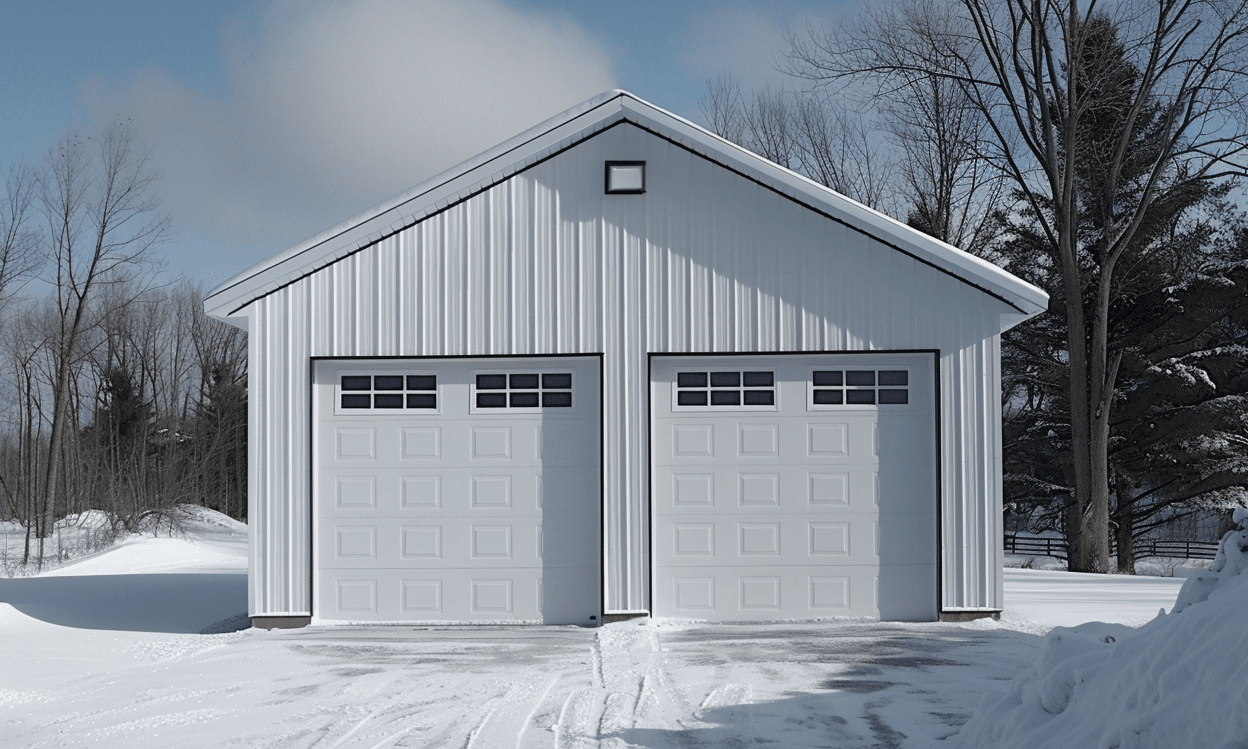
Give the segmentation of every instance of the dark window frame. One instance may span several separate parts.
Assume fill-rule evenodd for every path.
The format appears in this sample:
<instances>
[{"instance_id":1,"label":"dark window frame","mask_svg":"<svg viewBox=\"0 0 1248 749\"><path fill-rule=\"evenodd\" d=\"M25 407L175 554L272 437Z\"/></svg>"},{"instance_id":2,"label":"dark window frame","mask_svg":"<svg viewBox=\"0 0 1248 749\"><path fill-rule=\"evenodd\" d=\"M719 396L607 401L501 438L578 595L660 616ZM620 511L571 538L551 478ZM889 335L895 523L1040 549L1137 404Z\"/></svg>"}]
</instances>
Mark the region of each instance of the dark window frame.
<instances>
[{"instance_id":1,"label":"dark window frame","mask_svg":"<svg viewBox=\"0 0 1248 749\"><path fill-rule=\"evenodd\" d=\"M730 369L720 367L701 369L678 369L674 383L672 408L682 410L742 410L773 411L778 409L778 389L774 370L748 369Z\"/></svg>"},{"instance_id":2,"label":"dark window frame","mask_svg":"<svg viewBox=\"0 0 1248 749\"><path fill-rule=\"evenodd\" d=\"M634 195L646 193L647 170L646 160L606 160L604 166L604 193L610 195ZM613 167L641 167L641 188L611 189L611 172Z\"/></svg>"},{"instance_id":3,"label":"dark window frame","mask_svg":"<svg viewBox=\"0 0 1248 749\"><path fill-rule=\"evenodd\" d=\"M441 393L436 373L420 372L381 372L363 373L355 372L347 374L340 373L335 388L335 413L342 415L383 413L426 414L440 413Z\"/></svg>"},{"instance_id":4,"label":"dark window frame","mask_svg":"<svg viewBox=\"0 0 1248 749\"><path fill-rule=\"evenodd\" d=\"M860 408L868 406L876 408L910 405L909 395L911 386L909 369L864 368L844 366L836 369L812 369L807 382L808 389L807 404L809 410L835 410Z\"/></svg>"},{"instance_id":5,"label":"dark window frame","mask_svg":"<svg viewBox=\"0 0 1248 749\"><path fill-rule=\"evenodd\" d=\"M551 409L573 408L576 400L572 397L574 381L572 371L545 372L541 371L486 371L473 373L470 391L470 413L477 414L509 411L531 413Z\"/></svg>"}]
</instances>

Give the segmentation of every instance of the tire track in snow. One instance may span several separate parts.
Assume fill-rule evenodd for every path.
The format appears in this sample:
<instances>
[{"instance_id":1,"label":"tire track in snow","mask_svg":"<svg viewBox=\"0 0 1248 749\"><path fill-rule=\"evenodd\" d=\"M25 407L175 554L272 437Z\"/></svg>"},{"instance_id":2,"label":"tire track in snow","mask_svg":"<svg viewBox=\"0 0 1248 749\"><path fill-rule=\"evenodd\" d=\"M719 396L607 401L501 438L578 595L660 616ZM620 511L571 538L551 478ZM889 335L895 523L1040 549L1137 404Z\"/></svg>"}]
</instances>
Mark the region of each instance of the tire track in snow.
<instances>
[{"instance_id":1,"label":"tire track in snow","mask_svg":"<svg viewBox=\"0 0 1248 749\"><path fill-rule=\"evenodd\" d=\"M577 749L589 735L591 705L594 701L593 692L597 691L588 687L572 691L565 700L555 727L555 749Z\"/></svg>"}]
</instances>

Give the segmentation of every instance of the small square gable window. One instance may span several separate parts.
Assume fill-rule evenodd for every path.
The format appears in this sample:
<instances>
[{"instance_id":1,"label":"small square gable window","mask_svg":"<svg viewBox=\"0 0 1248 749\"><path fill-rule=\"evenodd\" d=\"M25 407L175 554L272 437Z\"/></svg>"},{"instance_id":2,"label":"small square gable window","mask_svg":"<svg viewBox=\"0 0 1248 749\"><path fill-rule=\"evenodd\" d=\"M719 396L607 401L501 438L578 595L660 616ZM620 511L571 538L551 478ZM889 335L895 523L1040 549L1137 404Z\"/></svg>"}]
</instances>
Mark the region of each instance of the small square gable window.
<instances>
[{"instance_id":1,"label":"small square gable window","mask_svg":"<svg viewBox=\"0 0 1248 749\"><path fill-rule=\"evenodd\" d=\"M605 167L605 192L609 194L640 194L645 192L645 161L607 161Z\"/></svg>"}]
</instances>

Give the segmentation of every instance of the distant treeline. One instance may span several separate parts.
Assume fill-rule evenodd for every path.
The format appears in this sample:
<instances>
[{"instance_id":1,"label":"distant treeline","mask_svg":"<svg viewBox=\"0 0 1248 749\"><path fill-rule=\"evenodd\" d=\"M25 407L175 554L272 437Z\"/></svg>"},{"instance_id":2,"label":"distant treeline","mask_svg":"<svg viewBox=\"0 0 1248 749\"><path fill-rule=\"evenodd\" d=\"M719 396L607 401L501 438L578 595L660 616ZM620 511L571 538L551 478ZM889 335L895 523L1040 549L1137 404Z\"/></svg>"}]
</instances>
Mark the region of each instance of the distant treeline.
<instances>
[{"instance_id":1,"label":"distant treeline","mask_svg":"<svg viewBox=\"0 0 1248 749\"><path fill-rule=\"evenodd\" d=\"M155 251L166 232L167 220L160 214L148 161L124 125L116 125L94 138L64 140L39 168L21 167L11 170L0 212L0 518L18 521L26 530L25 560L43 557L42 543L58 518L92 509L105 510L121 531L177 520L173 509L182 504L204 505L240 520L246 520L246 334L241 330L205 316L200 288L187 281L160 284Z\"/></svg>"}]
</instances>

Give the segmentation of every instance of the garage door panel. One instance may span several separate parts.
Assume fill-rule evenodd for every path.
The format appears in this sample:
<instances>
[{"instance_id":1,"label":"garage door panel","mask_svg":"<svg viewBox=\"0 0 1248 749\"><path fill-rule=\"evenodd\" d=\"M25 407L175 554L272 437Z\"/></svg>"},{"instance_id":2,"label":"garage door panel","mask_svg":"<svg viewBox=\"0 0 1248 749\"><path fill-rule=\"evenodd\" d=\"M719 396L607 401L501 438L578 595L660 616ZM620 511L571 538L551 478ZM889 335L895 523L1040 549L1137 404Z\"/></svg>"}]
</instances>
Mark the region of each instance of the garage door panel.
<instances>
[{"instance_id":1,"label":"garage door panel","mask_svg":"<svg viewBox=\"0 0 1248 749\"><path fill-rule=\"evenodd\" d=\"M544 512L555 512L564 515L582 517L598 517L597 506L600 483L600 475L584 472L536 476L531 483L534 504Z\"/></svg>"},{"instance_id":2,"label":"garage door panel","mask_svg":"<svg viewBox=\"0 0 1248 749\"><path fill-rule=\"evenodd\" d=\"M855 615L864 608L875 608L875 567L858 567L846 566L822 569L753 569L745 571L727 571L719 566L683 568L656 583L655 601L669 616L732 621L759 621L790 618L793 610L804 610L809 617Z\"/></svg>"},{"instance_id":3,"label":"garage door panel","mask_svg":"<svg viewBox=\"0 0 1248 749\"><path fill-rule=\"evenodd\" d=\"M599 545L598 540L593 533L585 533L567 526L536 528L537 549L541 555L541 562L546 570L553 568L568 568L582 566L586 554L594 554Z\"/></svg>"},{"instance_id":4,"label":"garage door panel","mask_svg":"<svg viewBox=\"0 0 1248 749\"><path fill-rule=\"evenodd\" d=\"M875 486L874 491L880 511L886 514L900 514L913 513L930 514L929 510L931 490L928 485L930 481L924 474L921 466L896 466L901 470L892 470L880 472L874 481Z\"/></svg>"},{"instance_id":5,"label":"garage door panel","mask_svg":"<svg viewBox=\"0 0 1248 749\"><path fill-rule=\"evenodd\" d=\"M933 618L931 605L920 592L934 588L936 584L935 571L931 565L888 565L880 567L877 597L880 618L902 621L928 621Z\"/></svg>"},{"instance_id":6,"label":"garage door panel","mask_svg":"<svg viewBox=\"0 0 1248 749\"><path fill-rule=\"evenodd\" d=\"M884 456L888 463L925 465L930 463L934 437L932 422L923 416L922 417L900 418L881 419L878 425L876 438L878 443L874 454Z\"/></svg>"},{"instance_id":7,"label":"garage door panel","mask_svg":"<svg viewBox=\"0 0 1248 749\"><path fill-rule=\"evenodd\" d=\"M880 558L893 563L915 565L928 564L937 551L936 528L932 525L930 515L918 513L902 514L883 515L878 522L877 542Z\"/></svg>"},{"instance_id":8,"label":"garage door panel","mask_svg":"<svg viewBox=\"0 0 1248 749\"><path fill-rule=\"evenodd\" d=\"M592 360L489 360L364 360L319 362L314 372L316 398L316 594L313 601L319 618L365 621L545 621L551 623L588 623L600 610L601 482L596 361ZM396 409L339 408L337 385L344 371L369 384L369 377L416 371L437 376L437 412ZM473 388L479 371L540 372L551 369L571 374L572 388L562 376L562 402L572 401L573 407L475 409Z\"/></svg>"},{"instance_id":9,"label":"garage door panel","mask_svg":"<svg viewBox=\"0 0 1248 749\"><path fill-rule=\"evenodd\" d=\"M673 516L665 521L661 534L655 541L653 551L656 565L663 567L686 567L713 564L744 567L844 564L878 564L881 560L877 538L879 524L874 514L846 514L833 518L813 518L806 516L764 517L726 519L707 516ZM910 528L898 528L895 523L887 526L890 531L910 532ZM906 554L917 558L917 552L905 546Z\"/></svg>"},{"instance_id":10,"label":"garage door panel","mask_svg":"<svg viewBox=\"0 0 1248 749\"><path fill-rule=\"evenodd\" d=\"M654 522L655 608L659 614L745 620L769 609L782 618L842 614L881 615L875 592L879 571L887 565L913 565L931 574L896 578L932 619L935 615L935 428L930 355L882 355L866 357L826 355L805 356L657 357L652 361L652 461ZM775 408L695 408L701 401L692 397L684 407L674 395L681 371L774 371ZM906 371L907 403L837 407L814 402L814 371L840 371L840 399L865 379L875 382L878 371ZM890 388L899 378L888 374Z\"/></svg>"}]
</instances>

